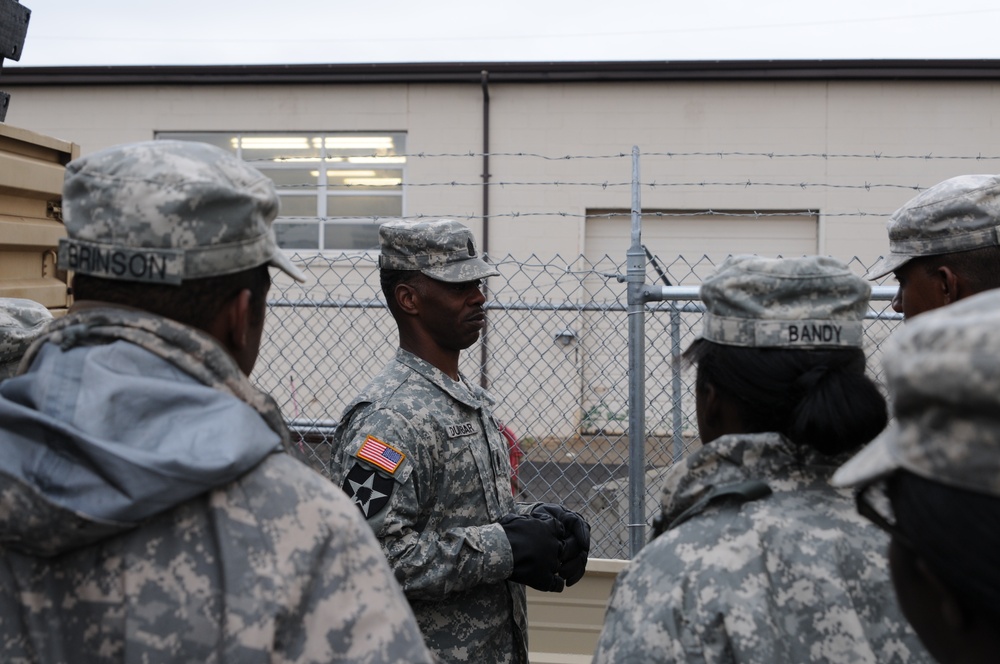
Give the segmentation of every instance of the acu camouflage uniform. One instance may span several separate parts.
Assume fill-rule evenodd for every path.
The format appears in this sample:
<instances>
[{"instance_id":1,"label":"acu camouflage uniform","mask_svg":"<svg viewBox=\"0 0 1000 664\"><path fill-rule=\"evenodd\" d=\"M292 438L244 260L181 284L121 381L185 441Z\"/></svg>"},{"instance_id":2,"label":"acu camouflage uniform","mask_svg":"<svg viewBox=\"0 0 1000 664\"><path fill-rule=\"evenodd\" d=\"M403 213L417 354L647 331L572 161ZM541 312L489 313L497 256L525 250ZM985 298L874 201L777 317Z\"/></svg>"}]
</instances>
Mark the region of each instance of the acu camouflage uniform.
<instances>
[{"instance_id":1,"label":"acu camouflage uniform","mask_svg":"<svg viewBox=\"0 0 1000 664\"><path fill-rule=\"evenodd\" d=\"M346 495L288 453L290 437L275 402L252 385L223 346L203 332L139 310L80 301L27 351L19 375L0 383L0 648L3 661L21 664L203 662L222 663L431 662L410 610L368 527ZM158 141L116 147L69 163L63 200L69 237L60 244L60 265L104 278L169 283L236 272L271 263L299 280L302 275L277 249L271 224L277 212L277 197L270 181L232 155L206 144Z\"/></svg>"},{"instance_id":2,"label":"acu camouflage uniform","mask_svg":"<svg viewBox=\"0 0 1000 664\"><path fill-rule=\"evenodd\" d=\"M669 662L758 664L819 662L844 664L931 661L896 606L888 573L886 536L857 514L851 494L831 487L828 480L847 455L828 457L775 433L726 435L716 438L678 464L667 476L660 524L668 530L645 547L617 578L596 653L595 663ZM737 256L728 258L700 287L706 311L701 338L720 345L791 349L860 347L870 287L839 261L824 256L783 259Z\"/></svg>"},{"instance_id":3,"label":"acu camouflage uniform","mask_svg":"<svg viewBox=\"0 0 1000 664\"><path fill-rule=\"evenodd\" d=\"M616 582L594 663L670 662L762 664L820 662L849 664L932 662L896 607L885 554L889 538L857 514L851 492L831 488L829 479L846 457L824 457L774 434L721 436L689 457L669 475L664 492L662 517L668 525L683 514L685 519L648 544L621 574ZM772 494L747 501L746 485L764 480Z\"/></svg>"},{"instance_id":4,"label":"acu camouflage uniform","mask_svg":"<svg viewBox=\"0 0 1000 664\"><path fill-rule=\"evenodd\" d=\"M956 253L1000 244L1000 226L997 222L1000 217L1000 175L986 175L978 174L957 176L936 184L909 201L892 214L887 224L890 252L871 268L865 276L875 281L896 270L915 257Z\"/></svg>"},{"instance_id":5,"label":"acu camouflage uniform","mask_svg":"<svg viewBox=\"0 0 1000 664\"><path fill-rule=\"evenodd\" d=\"M251 386L230 357L211 337L168 320L133 310L84 307L57 321L26 358L30 372L6 382L0 390L0 637L4 662L78 663L215 662L354 662L363 663L431 661L399 590L368 527L345 495L287 453L288 435L274 401ZM82 379L102 376L114 376L106 392ZM217 425L206 425L206 409ZM173 397L157 400L160 389Z\"/></svg>"},{"instance_id":6,"label":"acu camouflage uniform","mask_svg":"<svg viewBox=\"0 0 1000 664\"><path fill-rule=\"evenodd\" d=\"M927 312L892 335L886 346L883 363L895 418L886 429L837 472L833 479L834 485L863 487L873 484L877 494L886 488L879 482L901 469L936 482L967 491L1000 496L1000 318L1000 290L991 290L965 298L939 311Z\"/></svg>"},{"instance_id":7,"label":"acu camouflage uniform","mask_svg":"<svg viewBox=\"0 0 1000 664\"><path fill-rule=\"evenodd\" d=\"M831 482L836 486L856 487L863 495L858 508L865 504L882 517L874 520L890 532L897 545L919 559L963 603L962 610L984 625L995 625L993 617L1000 602L1000 569L997 565L996 530L1000 508L1000 290L990 290L963 299L942 309L925 313L892 335L882 360L895 417L887 429L836 472ZM890 499L889 485L904 472L940 486L936 491L906 496L904 514L895 514L900 496ZM922 632L928 645L942 643L942 636L932 631L943 622L943 601L927 612L915 611L914 626ZM913 590L908 573L903 572L898 588L900 600L912 607L922 593ZM961 646L951 652L939 645L941 654L961 662ZM971 646L967 658L973 659Z\"/></svg>"},{"instance_id":8,"label":"acu camouflage uniform","mask_svg":"<svg viewBox=\"0 0 1000 664\"><path fill-rule=\"evenodd\" d=\"M14 375L25 352L33 340L43 333L52 316L46 307L34 301L20 298L0 298L0 380Z\"/></svg>"},{"instance_id":9,"label":"acu camouflage uniform","mask_svg":"<svg viewBox=\"0 0 1000 664\"><path fill-rule=\"evenodd\" d=\"M491 397L462 378L458 383L424 360L400 349L395 358L348 407L336 435L331 465L333 481L343 485L368 518L411 605L429 648L444 662L527 663L526 600L524 585L506 581L512 572L513 556L506 535L497 521L509 512L527 511L530 506L515 506L510 487L511 474L507 449L493 415ZM357 457L370 436L395 450L404 457L391 473L383 462L374 464Z\"/></svg>"}]
</instances>

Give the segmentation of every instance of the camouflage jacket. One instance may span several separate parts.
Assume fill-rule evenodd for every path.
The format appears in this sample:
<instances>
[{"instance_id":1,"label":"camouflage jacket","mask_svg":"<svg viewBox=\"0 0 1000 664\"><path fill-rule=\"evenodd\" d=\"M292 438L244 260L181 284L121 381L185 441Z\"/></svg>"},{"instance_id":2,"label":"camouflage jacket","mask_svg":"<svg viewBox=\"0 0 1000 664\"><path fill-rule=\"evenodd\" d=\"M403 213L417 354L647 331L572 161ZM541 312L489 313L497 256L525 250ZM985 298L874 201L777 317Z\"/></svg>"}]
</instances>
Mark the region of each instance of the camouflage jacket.
<instances>
[{"instance_id":1,"label":"camouflage jacket","mask_svg":"<svg viewBox=\"0 0 1000 664\"><path fill-rule=\"evenodd\" d=\"M287 432L271 399L252 386L225 351L208 336L173 322L133 310L81 308L57 321L29 353L26 372L0 385L0 647L4 663L146 663L157 662L268 663L365 663L431 661L413 617L366 523L343 493L281 449Z\"/></svg>"},{"instance_id":2,"label":"camouflage jacket","mask_svg":"<svg viewBox=\"0 0 1000 664\"><path fill-rule=\"evenodd\" d=\"M512 498L508 452L491 411L491 399L484 391L463 381L456 382L425 361L400 349L395 358L347 409L336 436L331 465L331 477L353 497L371 524L412 607L429 648L445 662L506 663L527 661L526 602L524 586L506 581L513 568L511 548L498 519L518 509Z\"/></svg>"},{"instance_id":3,"label":"camouflage jacket","mask_svg":"<svg viewBox=\"0 0 1000 664\"><path fill-rule=\"evenodd\" d=\"M594 660L596 664L611 662L665 662L771 664L778 662L883 663L932 662L896 606L886 558L887 536L857 513L850 492L832 488L827 481L843 459L826 457L795 445L778 434L725 435L692 454L669 475L664 489L663 516L668 523L684 519L648 544L621 574L615 585ZM749 501L726 488L762 479L773 493Z\"/></svg>"}]
</instances>

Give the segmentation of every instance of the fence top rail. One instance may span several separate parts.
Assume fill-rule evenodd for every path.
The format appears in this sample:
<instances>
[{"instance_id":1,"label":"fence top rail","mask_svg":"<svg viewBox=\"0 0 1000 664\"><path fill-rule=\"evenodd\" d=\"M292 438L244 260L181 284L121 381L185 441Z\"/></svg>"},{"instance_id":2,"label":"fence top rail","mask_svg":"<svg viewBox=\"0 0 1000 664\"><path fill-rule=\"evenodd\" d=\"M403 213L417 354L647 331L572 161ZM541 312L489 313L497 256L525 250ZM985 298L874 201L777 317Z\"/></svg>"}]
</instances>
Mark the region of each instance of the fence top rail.
<instances>
[{"instance_id":1,"label":"fence top rail","mask_svg":"<svg viewBox=\"0 0 1000 664\"><path fill-rule=\"evenodd\" d=\"M699 286L654 286L646 285L642 292L647 305L664 302L669 304L653 304L651 309L655 311L667 311L674 310L688 313L705 311L700 301ZM570 301L556 302L509 302L490 300L483 306L490 311L526 311L549 312L553 311L592 312L623 312L627 310L627 305L619 301L580 303ZM302 299L279 298L268 300L268 306L275 308L354 309L386 309L384 301L377 299L344 298ZM897 290L891 286L874 286L872 290L870 301L891 301ZM869 319L890 320L902 319L902 315L894 312L870 310L865 317Z\"/></svg>"},{"instance_id":2,"label":"fence top rail","mask_svg":"<svg viewBox=\"0 0 1000 664\"><path fill-rule=\"evenodd\" d=\"M646 285L643 291L647 301L700 300L700 286L676 286ZM891 301L898 290L895 286L873 286L871 293L870 301Z\"/></svg>"}]
</instances>

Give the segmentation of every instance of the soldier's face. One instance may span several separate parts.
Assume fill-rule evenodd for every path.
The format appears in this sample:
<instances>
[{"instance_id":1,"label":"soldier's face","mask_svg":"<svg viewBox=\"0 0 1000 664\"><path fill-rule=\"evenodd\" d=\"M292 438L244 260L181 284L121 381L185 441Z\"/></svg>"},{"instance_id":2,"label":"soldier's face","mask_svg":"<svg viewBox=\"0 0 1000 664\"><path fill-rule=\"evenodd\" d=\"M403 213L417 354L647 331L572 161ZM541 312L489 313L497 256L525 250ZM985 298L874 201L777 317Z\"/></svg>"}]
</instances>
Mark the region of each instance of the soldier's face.
<instances>
[{"instance_id":1,"label":"soldier's face","mask_svg":"<svg viewBox=\"0 0 1000 664\"><path fill-rule=\"evenodd\" d=\"M484 305L485 301L481 280L456 283L441 282L421 275L417 285L420 301L420 321L425 331L437 345L446 350L463 350L471 346L478 339L486 324Z\"/></svg>"},{"instance_id":2,"label":"soldier's face","mask_svg":"<svg viewBox=\"0 0 1000 664\"><path fill-rule=\"evenodd\" d=\"M892 308L898 313L902 313L905 319L909 319L919 314L945 305L949 303L940 278L936 273L929 272L924 264L918 259L913 259L893 272L898 284L898 290L891 303Z\"/></svg>"}]
</instances>

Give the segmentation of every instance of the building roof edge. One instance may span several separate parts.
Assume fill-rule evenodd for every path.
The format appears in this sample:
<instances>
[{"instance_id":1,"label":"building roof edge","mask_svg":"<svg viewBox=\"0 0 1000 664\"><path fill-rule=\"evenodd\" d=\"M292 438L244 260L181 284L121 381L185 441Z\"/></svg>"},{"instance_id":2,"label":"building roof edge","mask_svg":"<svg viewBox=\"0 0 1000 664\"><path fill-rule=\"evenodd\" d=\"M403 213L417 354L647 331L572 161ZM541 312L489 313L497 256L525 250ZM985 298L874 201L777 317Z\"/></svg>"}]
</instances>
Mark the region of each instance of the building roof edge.
<instances>
[{"instance_id":1,"label":"building roof edge","mask_svg":"<svg viewBox=\"0 0 1000 664\"><path fill-rule=\"evenodd\" d=\"M1000 79L1000 60L800 60L577 62L495 62L247 65L132 65L41 67L3 67L0 86L184 84L189 85L232 84L312 84L481 83L483 71L488 73L490 83L538 83L561 82L722 80L938 80Z\"/></svg>"}]
</instances>

